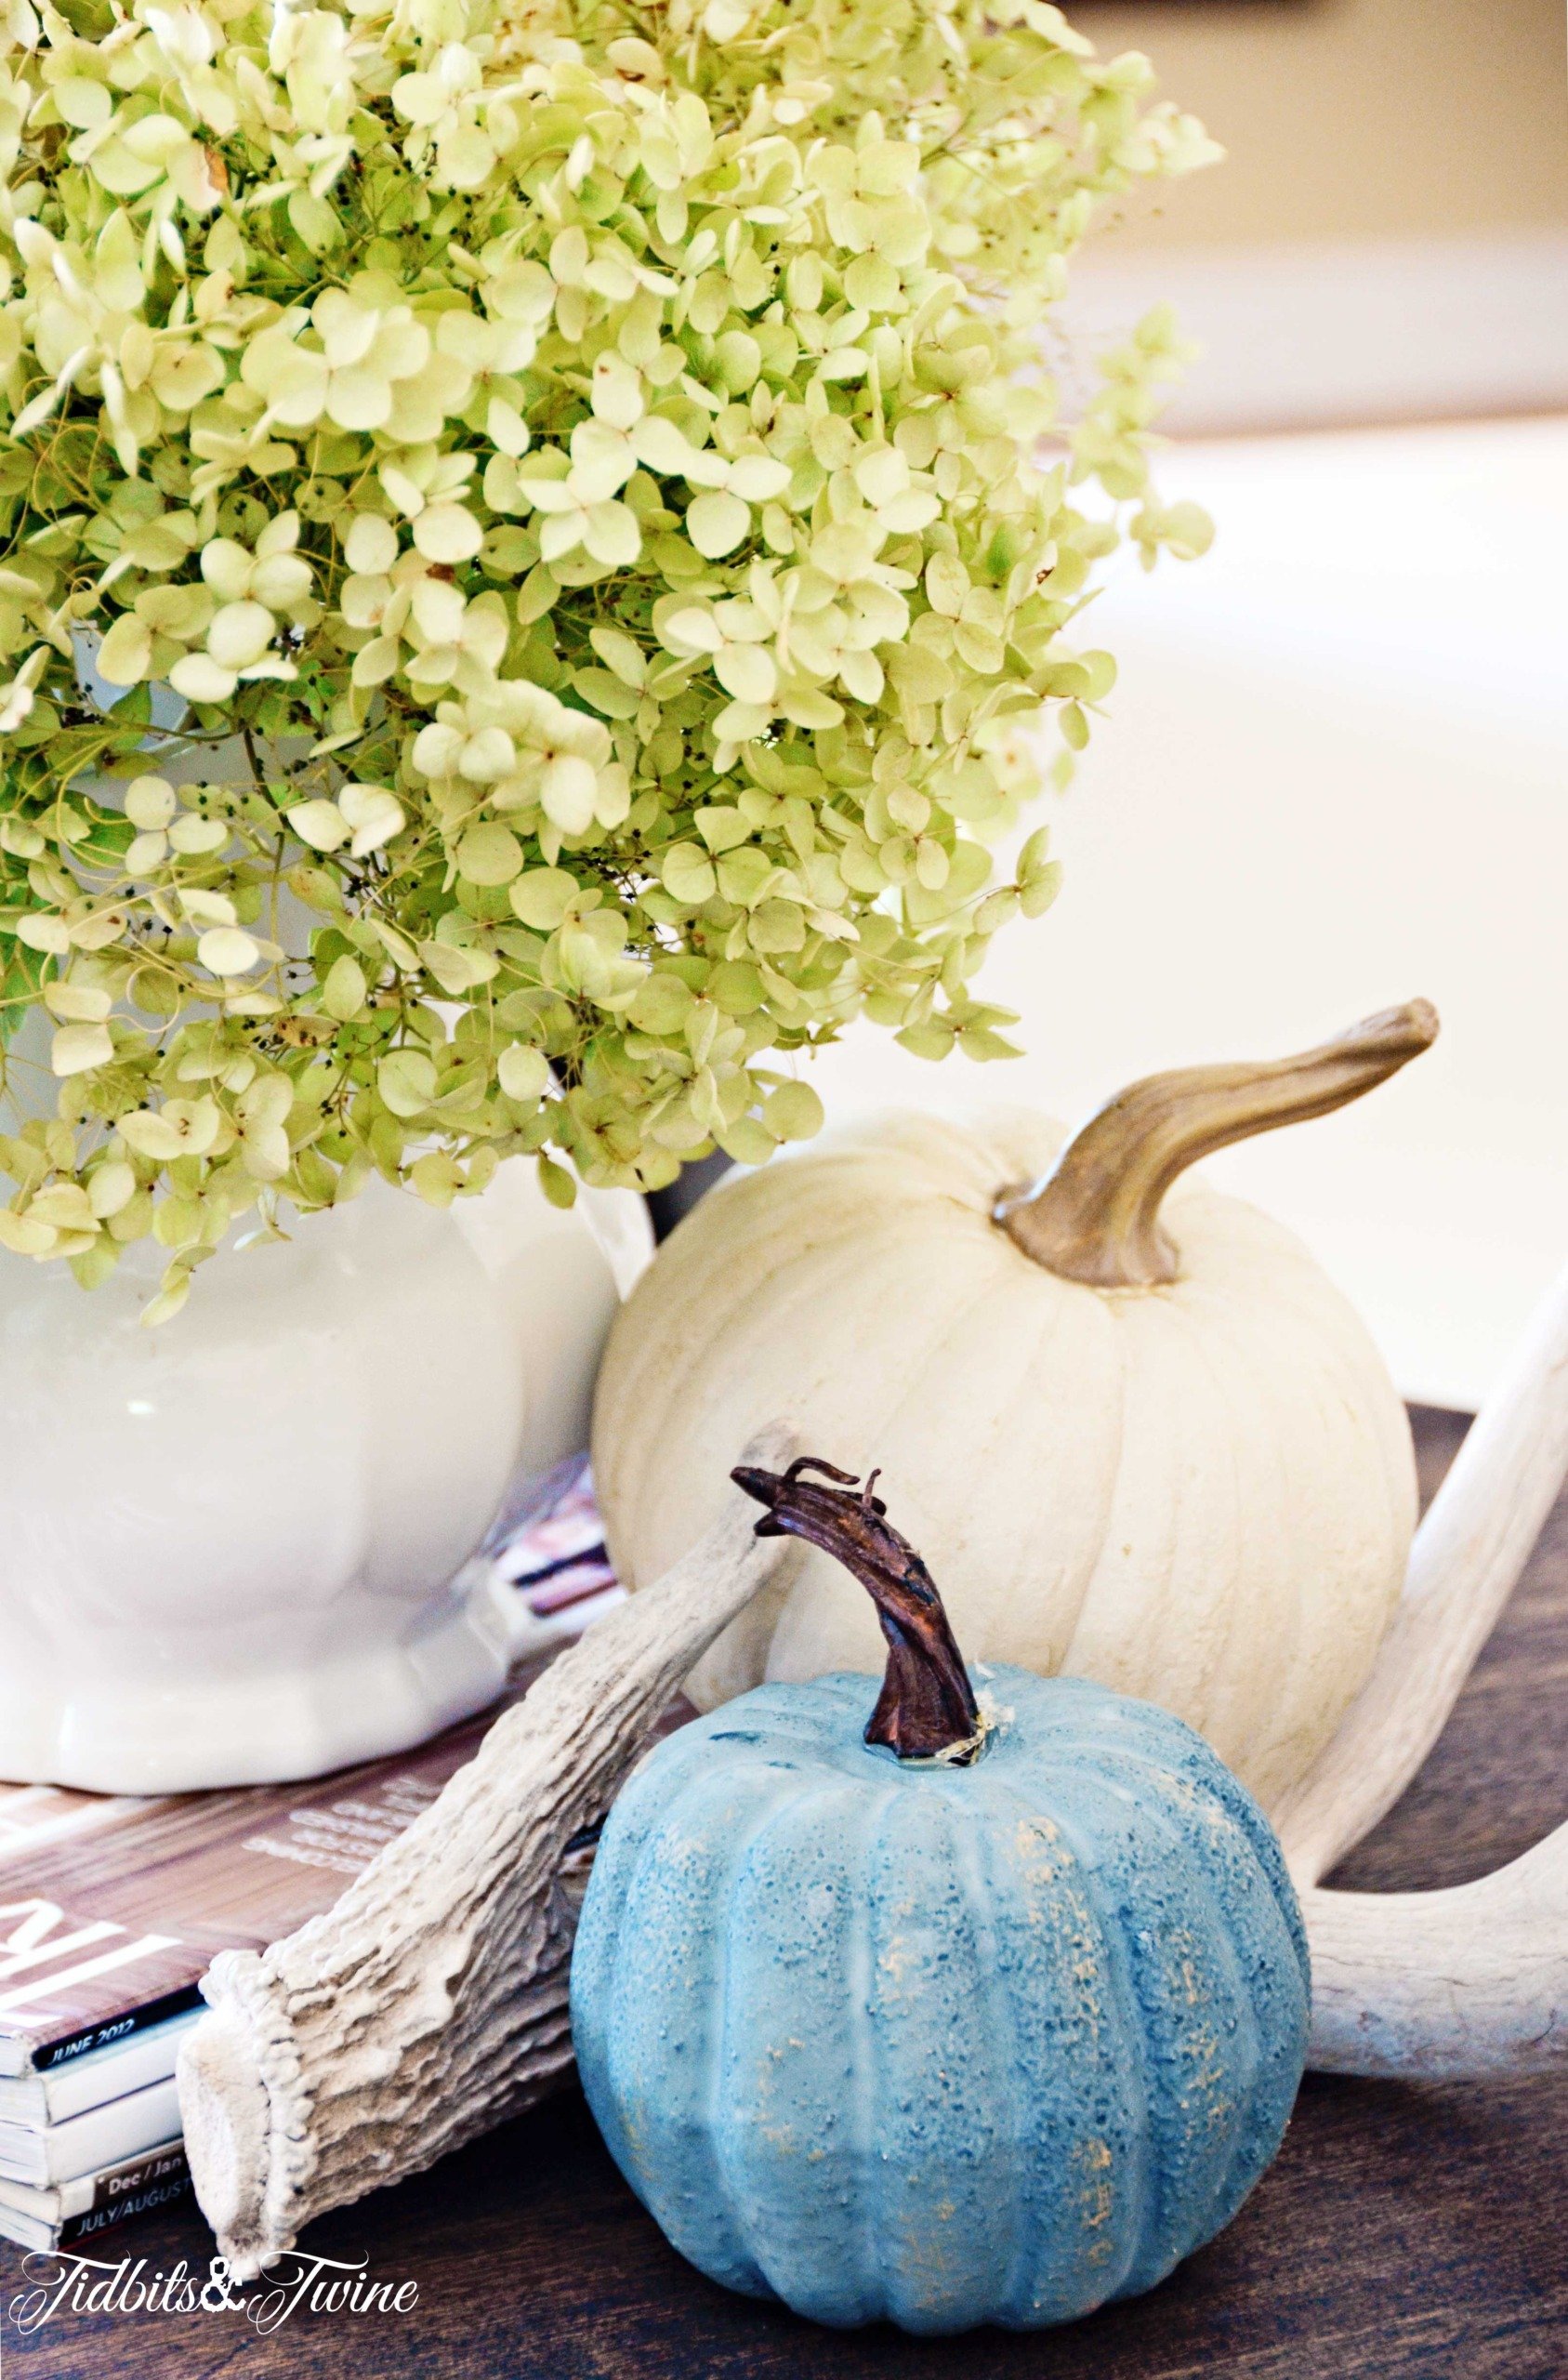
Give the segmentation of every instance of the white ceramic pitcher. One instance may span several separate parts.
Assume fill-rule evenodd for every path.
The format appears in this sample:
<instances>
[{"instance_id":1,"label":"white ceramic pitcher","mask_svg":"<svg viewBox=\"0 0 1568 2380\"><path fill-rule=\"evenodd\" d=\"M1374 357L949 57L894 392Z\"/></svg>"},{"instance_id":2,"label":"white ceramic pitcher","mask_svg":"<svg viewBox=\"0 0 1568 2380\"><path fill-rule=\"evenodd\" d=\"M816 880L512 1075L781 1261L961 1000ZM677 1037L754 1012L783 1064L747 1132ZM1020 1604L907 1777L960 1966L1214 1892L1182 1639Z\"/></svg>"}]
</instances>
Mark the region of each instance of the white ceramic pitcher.
<instances>
[{"instance_id":1,"label":"white ceramic pitcher","mask_svg":"<svg viewBox=\"0 0 1568 2380\"><path fill-rule=\"evenodd\" d=\"M222 1255L200 1271L184 1311L155 1330L138 1318L166 1257L157 1247L134 1248L109 1284L84 1293L65 1270L0 1252L0 1777L122 1792L155 1792L301 1777L406 1746L487 1702L505 1679L516 1602L473 1554L520 1464L543 1471L586 1442L591 1385L613 1308L652 1248L645 1206L629 1193L586 1193L564 1213L544 1200L531 1167L511 1164L477 1197L441 1212L376 1183L349 1206L296 1221L288 1241Z\"/></svg>"}]
</instances>

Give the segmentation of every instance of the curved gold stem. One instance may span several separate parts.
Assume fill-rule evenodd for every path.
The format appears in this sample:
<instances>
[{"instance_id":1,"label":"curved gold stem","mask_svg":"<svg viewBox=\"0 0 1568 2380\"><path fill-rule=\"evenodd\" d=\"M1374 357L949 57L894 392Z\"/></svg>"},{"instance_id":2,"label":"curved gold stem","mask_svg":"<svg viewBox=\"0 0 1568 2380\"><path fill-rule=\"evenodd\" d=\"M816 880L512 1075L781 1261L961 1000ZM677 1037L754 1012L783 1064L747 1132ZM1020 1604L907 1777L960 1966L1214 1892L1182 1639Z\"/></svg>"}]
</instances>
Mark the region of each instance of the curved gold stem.
<instances>
[{"instance_id":1,"label":"curved gold stem","mask_svg":"<svg viewBox=\"0 0 1568 2380\"><path fill-rule=\"evenodd\" d=\"M1146 1286L1173 1281L1179 1273L1177 1252L1158 1223L1161 1203L1174 1181L1189 1166L1230 1143L1338 1108L1381 1082L1430 1045L1440 1026L1432 1005L1418 999L1365 1020L1317 1049L1282 1061L1193 1067L1148 1078L1125 1089L1082 1128L1039 1183L998 1196L993 1218L1033 1260L1061 1276L1105 1288Z\"/></svg>"}]
</instances>

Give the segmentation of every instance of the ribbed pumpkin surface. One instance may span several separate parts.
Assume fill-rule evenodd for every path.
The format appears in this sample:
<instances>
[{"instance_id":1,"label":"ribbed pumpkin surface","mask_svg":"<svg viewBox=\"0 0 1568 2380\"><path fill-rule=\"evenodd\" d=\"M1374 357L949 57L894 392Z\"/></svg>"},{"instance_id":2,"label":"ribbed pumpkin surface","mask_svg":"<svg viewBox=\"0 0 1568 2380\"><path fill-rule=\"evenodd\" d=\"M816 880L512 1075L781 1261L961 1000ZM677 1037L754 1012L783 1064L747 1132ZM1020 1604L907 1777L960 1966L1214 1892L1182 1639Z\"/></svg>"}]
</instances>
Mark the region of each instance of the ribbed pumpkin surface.
<instances>
[{"instance_id":1,"label":"ribbed pumpkin surface","mask_svg":"<svg viewBox=\"0 0 1568 2380\"><path fill-rule=\"evenodd\" d=\"M1303 2067L1309 1993L1307 1952L1293 1893L1267 1821L1206 1744L1179 1720L1089 1683L1001 1668L972 1673L999 1724L971 1769L904 1764L860 1740L876 1688L862 1674L758 1687L664 1742L614 1805L592 1874L573 1968L573 2026L586 2093L619 2166L673 2243L712 2278L835 2325L889 2319L915 2332L1052 2324L1151 2286L1229 2220L1277 2149Z\"/></svg>"},{"instance_id":2,"label":"ribbed pumpkin surface","mask_svg":"<svg viewBox=\"0 0 1568 2380\"><path fill-rule=\"evenodd\" d=\"M929 1565L968 1658L1076 1675L1163 1705L1200 1730L1272 1814L1310 1769L1366 1679L1402 1587L1416 1509L1409 1424L1386 1367L1351 1307L1284 1226L1188 1176L1161 1210L1181 1259L1181 1278L1151 1290L1100 1290L1034 1263L991 1219L996 1193L1048 1170L1061 1135L1027 1111L999 1110L962 1124L925 1114L867 1118L775 1165L719 1184L678 1228L615 1320L595 1395L594 1473L617 1575L633 1587L650 1585L713 1524L737 1449L778 1414L850 1472L879 1471L882 1493ZM871 1604L830 1557L811 1550L784 1590L756 1598L699 1664L688 1689L701 1710L755 1686L881 1665Z\"/></svg>"}]
</instances>

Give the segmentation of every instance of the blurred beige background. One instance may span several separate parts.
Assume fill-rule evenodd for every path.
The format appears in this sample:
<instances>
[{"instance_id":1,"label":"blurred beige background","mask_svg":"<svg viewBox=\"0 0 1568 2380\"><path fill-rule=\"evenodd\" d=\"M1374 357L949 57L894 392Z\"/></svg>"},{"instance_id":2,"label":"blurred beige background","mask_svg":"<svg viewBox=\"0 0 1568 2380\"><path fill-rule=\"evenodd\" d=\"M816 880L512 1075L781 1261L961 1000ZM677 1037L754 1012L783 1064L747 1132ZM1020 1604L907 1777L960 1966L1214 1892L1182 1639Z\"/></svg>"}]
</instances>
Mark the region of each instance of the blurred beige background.
<instances>
[{"instance_id":1,"label":"blurred beige background","mask_svg":"<svg viewBox=\"0 0 1568 2380\"><path fill-rule=\"evenodd\" d=\"M1056 910L999 938L982 988L1022 1013L1018 1064L924 1066L871 1031L851 1036L816 1068L835 1117L863 1103L1022 1100L1074 1120L1123 1082L1162 1065L1300 1048L1372 1009L1423 993L1443 1012L1440 1044L1394 1083L1346 1112L1222 1155L1212 1172L1297 1226L1365 1313L1405 1393L1456 1407L1478 1403L1568 1244L1568 37L1561 0L1162 0L1073 7L1066 13L1105 50L1147 48L1166 93L1204 117L1231 156L1088 244L1074 268L1070 326L1080 353L1124 332L1145 305L1168 298L1203 350L1166 419L1181 434L1158 467L1161 488L1207 505L1219 532L1208 558L1146 575L1121 561L1081 632L1118 655L1122 674L1070 792L1044 805L1067 870Z\"/></svg>"},{"instance_id":2,"label":"blurred beige background","mask_svg":"<svg viewBox=\"0 0 1568 2380\"><path fill-rule=\"evenodd\" d=\"M1163 88L1201 117L1230 152L1225 169L1195 177L1147 210L1124 236L1142 247L1380 238L1511 229L1568 229L1568 105L1563 0L1143 0L1143 5L1070 5L1066 14L1103 51L1142 48L1156 61Z\"/></svg>"},{"instance_id":3,"label":"blurred beige background","mask_svg":"<svg viewBox=\"0 0 1568 2380\"><path fill-rule=\"evenodd\" d=\"M1568 403L1568 39L1562 0L1142 0L1142 5L1069 7L1069 17L1104 50L1141 47L1154 60L1164 91L1198 114L1229 150L1226 164L1136 203L1084 252L1071 311L1074 327L1090 347L1159 298L1169 298L1205 349L1168 416L1174 428L1225 430L1535 411Z\"/></svg>"}]
</instances>

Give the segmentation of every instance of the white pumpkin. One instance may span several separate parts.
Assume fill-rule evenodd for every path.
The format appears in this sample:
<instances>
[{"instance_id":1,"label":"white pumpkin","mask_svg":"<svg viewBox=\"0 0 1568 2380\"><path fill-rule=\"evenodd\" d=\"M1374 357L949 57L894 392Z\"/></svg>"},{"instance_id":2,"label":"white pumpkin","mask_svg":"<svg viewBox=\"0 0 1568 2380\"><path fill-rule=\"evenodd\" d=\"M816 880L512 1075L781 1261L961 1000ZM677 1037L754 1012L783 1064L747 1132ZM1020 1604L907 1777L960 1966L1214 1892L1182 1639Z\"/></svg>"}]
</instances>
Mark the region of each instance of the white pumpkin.
<instances>
[{"instance_id":1,"label":"white pumpkin","mask_svg":"<svg viewBox=\"0 0 1568 2380\"><path fill-rule=\"evenodd\" d=\"M968 1657L1082 1674L1162 1704L1198 1726L1268 1808L1306 1771L1365 1678L1399 1592L1416 1514L1414 1458L1405 1411L1364 1327L1292 1234L1248 1205L1175 1175L1220 1143L1343 1104L1427 1046L1437 1020L1417 1002L1299 1059L1155 1078L1121 1094L1068 1146L1056 1124L1017 1110L962 1124L923 1113L876 1118L757 1173L729 1178L678 1228L615 1322L596 1397L594 1460L612 1554L630 1587L652 1581L701 1535L725 1498L729 1470L751 1431L774 1415L793 1420L804 1448L850 1471L880 1466L886 1493L928 1559ZM865 1597L825 1555L812 1553L735 1621L695 1672L689 1691L704 1709L761 1681L882 1666L876 1618Z\"/></svg>"}]
</instances>

